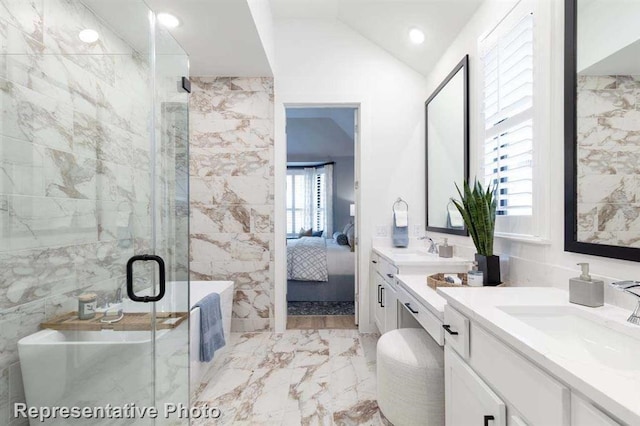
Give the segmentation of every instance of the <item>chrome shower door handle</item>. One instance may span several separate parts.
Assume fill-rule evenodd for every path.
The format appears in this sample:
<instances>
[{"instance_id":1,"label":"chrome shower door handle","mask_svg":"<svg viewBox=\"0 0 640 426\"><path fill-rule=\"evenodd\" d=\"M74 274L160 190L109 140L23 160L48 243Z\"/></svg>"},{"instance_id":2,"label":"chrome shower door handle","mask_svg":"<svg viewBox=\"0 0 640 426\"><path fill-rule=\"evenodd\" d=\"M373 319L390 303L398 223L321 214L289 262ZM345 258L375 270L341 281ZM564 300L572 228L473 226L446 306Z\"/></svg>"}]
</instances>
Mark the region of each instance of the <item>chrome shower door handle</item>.
<instances>
[{"instance_id":1,"label":"chrome shower door handle","mask_svg":"<svg viewBox=\"0 0 640 426\"><path fill-rule=\"evenodd\" d=\"M130 258L127 263L126 270L126 276L127 295L132 301L146 303L159 301L164 297L166 288L165 269L165 264L162 258L156 255L137 255ZM133 264L138 261L153 261L157 263L159 268L159 291L157 295L151 296L139 296L135 294L133 287Z\"/></svg>"}]
</instances>

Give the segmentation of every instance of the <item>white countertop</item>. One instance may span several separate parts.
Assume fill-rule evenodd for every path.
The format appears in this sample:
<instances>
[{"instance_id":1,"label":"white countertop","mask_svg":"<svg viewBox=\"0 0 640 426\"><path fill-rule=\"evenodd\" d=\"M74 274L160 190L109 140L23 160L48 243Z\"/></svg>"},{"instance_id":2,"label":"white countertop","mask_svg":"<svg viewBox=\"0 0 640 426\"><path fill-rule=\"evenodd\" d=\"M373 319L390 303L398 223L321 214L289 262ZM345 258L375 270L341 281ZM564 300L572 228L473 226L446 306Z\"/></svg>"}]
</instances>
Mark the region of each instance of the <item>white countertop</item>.
<instances>
[{"instance_id":1,"label":"white countertop","mask_svg":"<svg viewBox=\"0 0 640 426\"><path fill-rule=\"evenodd\" d=\"M396 248L385 246L374 246L373 250L378 254L397 266L423 266L430 265L455 266L460 266L471 265L472 261L458 257L448 258L442 258L435 254L428 253L426 248L421 247Z\"/></svg>"},{"instance_id":2,"label":"white countertop","mask_svg":"<svg viewBox=\"0 0 640 426\"><path fill-rule=\"evenodd\" d=\"M446 300L434 290L427 285L427 275L397 275L396 278L401 286L407 290L414 297L419 301L437 317L444 322L444 307L446 304Z\"/></svg>"},{"instance_id":3,"label":"white countertop","mask_svg":"<svg viewBox=\"0 0 640 426\"><path fill-rule=\"evenodd\" d=\"M568 292L553 288L488 288L438 288L438 294L442 295L451 306L488 330L546 371L599 405L624 422L631 424L640 424L640 354L609 353L607 347L594 347L593 351L581 352L571 347L571 339L561 339L555 338L515 318L499 307L520 306L547 306L554 310L559 307L572 309L587 316L601 320L603 324L633 338L640 339L640 327L626 322L630 311L609 305L598 308L590 308L568 303ZM615 368L616 355L627 360L633 355L638 358L637 368ZM607 364L600 361L605 356Z\"/></svg>"}]
</instances>

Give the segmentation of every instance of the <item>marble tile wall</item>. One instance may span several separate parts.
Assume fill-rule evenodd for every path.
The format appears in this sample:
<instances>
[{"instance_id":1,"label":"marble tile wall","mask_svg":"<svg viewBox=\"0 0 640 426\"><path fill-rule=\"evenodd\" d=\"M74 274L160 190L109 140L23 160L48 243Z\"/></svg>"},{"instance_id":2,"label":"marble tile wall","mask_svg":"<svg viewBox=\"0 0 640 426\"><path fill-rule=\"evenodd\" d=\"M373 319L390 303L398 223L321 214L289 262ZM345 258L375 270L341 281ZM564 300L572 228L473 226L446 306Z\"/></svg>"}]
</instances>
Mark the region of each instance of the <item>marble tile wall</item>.
<instances>
[{"instance_id":1,"label":"marble tile wall","mask_svg":"<svg viewBox=\"0 0 640 426\"><path fill-rule=\"evenodd\" d=\"M192 93L190 99L190 195L191 217L190 264L192 280L234 280L235 286L232 326L232 331L256 331L270 329L273 325L273 259L274 221L273 78L192 77Z\"/></svg>"},{"instance_id":2,"label":"marble tile wall","mask_svg":"<svg viewBox=\"0 0 640 426\"><path fill-rule=\"evenodd\" d=\"M77 307L76 295L85 291L98 292L100 304L106 302L124 282L125 262L135 252L143 251L150 245L149 102L150 97L149 70L145 56L138 53L113 32L79 1L55 0L0 0L0 424L18 424L9 417L10 403L24 400L17 346L18 339L37 331L43 320ZM85 44L78 39L79 30L93 27L101 35L97 43Z\"/></svg>"},{"instance_id":3,"label":"marble tile wall","mask_svg":"<svg viewBox=\"0 0 640 426\"><path fill-rule=\"evenodd\" d=\"M621 75L617 76L579 76L578 84L578 241L623 246L640 247L640 76Z\"/></svg>"}]
</instances>

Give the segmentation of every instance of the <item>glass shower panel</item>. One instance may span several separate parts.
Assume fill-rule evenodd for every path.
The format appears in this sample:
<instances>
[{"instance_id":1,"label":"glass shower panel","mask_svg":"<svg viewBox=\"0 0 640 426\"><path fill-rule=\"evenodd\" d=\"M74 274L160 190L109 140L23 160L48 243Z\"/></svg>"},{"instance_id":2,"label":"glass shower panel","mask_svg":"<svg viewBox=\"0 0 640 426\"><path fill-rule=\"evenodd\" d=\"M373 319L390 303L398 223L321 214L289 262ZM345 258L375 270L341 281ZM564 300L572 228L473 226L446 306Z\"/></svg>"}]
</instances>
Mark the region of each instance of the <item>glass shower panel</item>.
<instances>
[{"instance_id":1,"label":"glass shower panel","mask_svg":"<svg viewBox=\"0 0 640 426\"><path fill-rule=\"evenodd\" d=\"M157 25L155 41L155 129L155 168L157 177L154 181L154 228L155 254L162 256L166 263L168 287L165 303L158 303L158 315L178 316L190 312L189 293L188 253L189 219L188 177L188 94L182 87L182 77L189 77L189 62L186 53L165 28ZM173 406L189 409L189 330L186 324L172 331L166 338L156 337L156 392L157 404L161 406Z\"/></svg>"},{"instance_id":2,"label":"glass shower panel","mask_svg":"<svg viewBox=\"0 0 640 426\"><path fill-rule=\"evenodd\" d=\"M8 410L15 401L37 407L66 406L94 407L159 407L160 418L74 420L74 424L164 424L162 409L165 402L188 405L188 320L173 328L176 317L185 318L188 310L187 94L179 90L177 77L188 76L188 60L183 51L172 53L174 68L167 67L156 50L167 35L154 29L154 16L141 0L0 0L0 266L0 425L14 420ZM134 303L126 297L126 263L133 255L159 255L166 261L167 297L158 303ZM133 290L142 296L157 293L158 269L153 262L135 262L133 273ZM96 295L96 316L89 320L75 320L79 295ZM44 423L66 425L70 420L57 418ZM173 424L187 423L173 417Z\"/></svg>"}]
</instances>

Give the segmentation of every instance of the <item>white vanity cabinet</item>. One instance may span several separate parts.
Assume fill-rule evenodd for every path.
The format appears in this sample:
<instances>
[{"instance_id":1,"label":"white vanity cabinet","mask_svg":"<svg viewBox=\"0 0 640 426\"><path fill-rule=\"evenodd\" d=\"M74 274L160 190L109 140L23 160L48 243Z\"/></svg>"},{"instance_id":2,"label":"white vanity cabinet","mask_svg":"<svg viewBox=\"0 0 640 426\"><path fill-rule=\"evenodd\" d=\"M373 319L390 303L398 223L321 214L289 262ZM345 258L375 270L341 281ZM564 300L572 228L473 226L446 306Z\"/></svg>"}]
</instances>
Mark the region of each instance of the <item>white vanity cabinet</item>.
<instances>
[{"instance_id":1,"label":"white vanity cabinet","mask_svg":"<svg viewBox=\"0 0 640 426\"><path fill-rule=\"evenodd\" d=\"M506 426L506 405L464 361L455 352L451 347L445 345L445 400L446 426L467 426L471 425Z\"/></svg>"},{"instance_id":2,"label":"white vanity cabinet","mask_svg":"<svg viewBox=\"0 0 640 426\"><path fill-rule=\"evenodd\" d=\"M480 325L447 304L444 310L445 343L445 381L447 426L467 425L550 426L609 426L618 424L588 401L572 393L571 389L559 380L543 370Z\"/></svg>"},{"instance_id":3,"label":"white vanity cabinet","mask_svg":"<svg viewBox=\"0 0 640 426\"><path fill-rule=\"evenodd\" d=\"M375 323L380 333L384 333L399 328L399 300L402 306L412 301L407 299L407 293L401 289L396 281L396 277L401 274L422 274L424 278L424 286L426 287L426 275L444 272L451 273L464 272L469 269L469 262L463 259L457 258L444 259L434 255L422 254L412 251L405 253L401 249L379 248L374 248L371 257L371 262L369 276L372 312ZM421 324L425 327L421 319L426 318L430 319L434 316L425 309L410 308L414 311L418 310L421 314L412 313ZM420 306L415 303L411 306ZM439 329L439 324L434 328Z\"/></svg>"},{"instance_id":4,"label":"white vanity cabinet","mask_svg":"<svg viewBox=\"0 0 640 426\"><path fill-rule=\"evenodd\" d=\"M375 323L381 334L397 328L397 293L395 279L398 270L397 267L381 257L374 255L372 258L372 267L370 273L370 277L373 283L372 289Z\"/></svg>"}]
</instances>

